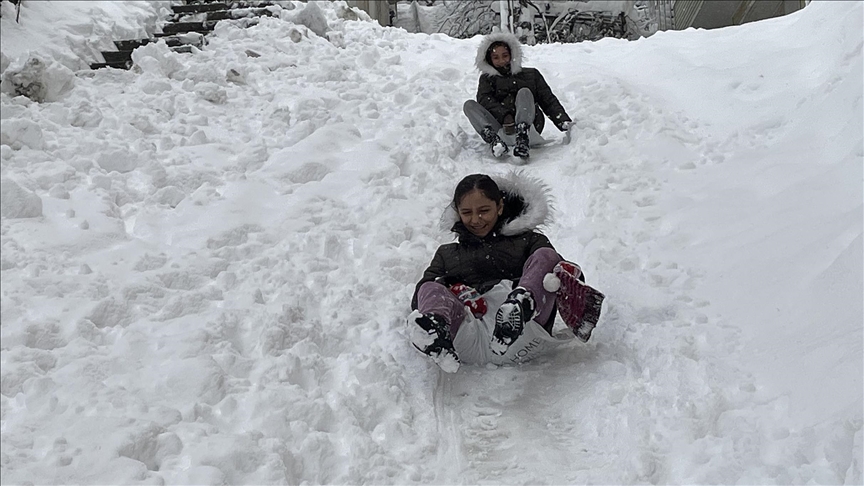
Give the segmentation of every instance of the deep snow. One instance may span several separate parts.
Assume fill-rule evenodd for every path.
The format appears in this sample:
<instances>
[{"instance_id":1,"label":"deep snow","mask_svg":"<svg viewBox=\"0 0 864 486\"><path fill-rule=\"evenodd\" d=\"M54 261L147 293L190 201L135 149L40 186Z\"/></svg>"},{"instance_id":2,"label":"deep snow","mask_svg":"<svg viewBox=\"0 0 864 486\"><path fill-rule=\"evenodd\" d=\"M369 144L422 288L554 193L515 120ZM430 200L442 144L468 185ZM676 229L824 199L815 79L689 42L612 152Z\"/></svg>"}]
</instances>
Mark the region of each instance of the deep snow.
<instances>
[{"instance_id":1,"label":"deep snow","mask_svg":"<svg viewBox=\"0 0 864 486\"><path fill-rule=\"evenodd\" d=\"M715 31L662 32L643 40L526 47L526 65L539 68L579 126L572 144L535 149L527 166L492 158L459 110L474 93L478 76L471 66L479 39L457 40L342 19L340 4L320 4L331 29L329 41L294 23L304 3L248 29L222 22L203 51L184 56L154 44L135 51L136 71L83 70L94 45L151 32L166 2L25 2L20 26L3 1L2 37L5 77L22 65L32 48L48 62L45 80L58 100L39 103L2 93L2 188L0 458L3 484L88 483L256 484L273 483L517 483L862 484L863 281L862 3L814 2L794 15ZM531 363L511 368L464 366L456 375L446 375L408 345L405 321L414 284L439 244L452 240L437 224L457 180L472 172L504 173L516 167L546 181L556 201L556 221L545 230L561 254L582 264L590 282L607 295L604 314L589 344L569 344Z\"/></svg>"}]
</instances>

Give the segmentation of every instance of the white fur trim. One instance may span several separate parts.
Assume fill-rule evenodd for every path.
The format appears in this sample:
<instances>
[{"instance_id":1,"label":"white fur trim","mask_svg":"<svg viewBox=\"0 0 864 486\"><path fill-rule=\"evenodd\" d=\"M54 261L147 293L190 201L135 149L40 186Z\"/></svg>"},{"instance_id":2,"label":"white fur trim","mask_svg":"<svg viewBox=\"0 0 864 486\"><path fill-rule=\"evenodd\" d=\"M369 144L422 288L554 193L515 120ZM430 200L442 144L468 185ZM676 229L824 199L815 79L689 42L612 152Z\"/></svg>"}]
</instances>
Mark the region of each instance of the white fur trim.
<instances>
[{"instance_id":1,"label":"white fur trim","mask_svg":"<svg viewBox=\"0 0 864 486\"><path fill-rule=\"evenodd\" d=\"M499 32L486 35L482 40L478 48L475 60L475 65L480 72L494 76L500 76L499 72L485 60L486 52L492 44L499 41L504 42L509 46L511 55L511 74L518 74L522 69L522 60L523 58L521 46L516 36L506 32Z\"/></svg>"},{"instance_id":2,"label":"white fur trim","mask_svg":"<svg viewBox=\"0 0 864 486\"><path fill-rule=\"evenodd\" d=\"M513 171L502 177L493 177L502 192L513 194L517 194L523 198L526 206L521 214L501 228L501 235L514 235L533 230L541 226L551 223L552 218L551 213L550 189L538 178L531 177L520 171Z\"/></svg>"}]
</instances>

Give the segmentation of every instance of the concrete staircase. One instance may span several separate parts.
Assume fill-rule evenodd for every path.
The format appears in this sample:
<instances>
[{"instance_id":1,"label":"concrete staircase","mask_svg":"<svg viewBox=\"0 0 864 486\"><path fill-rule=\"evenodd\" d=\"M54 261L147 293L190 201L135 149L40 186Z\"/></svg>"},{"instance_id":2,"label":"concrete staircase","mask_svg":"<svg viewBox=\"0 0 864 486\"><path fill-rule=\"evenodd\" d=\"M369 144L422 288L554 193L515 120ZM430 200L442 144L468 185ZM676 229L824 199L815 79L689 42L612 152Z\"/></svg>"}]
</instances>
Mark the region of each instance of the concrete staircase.
<instances>
[{"instance_id":1,"label":"concrete staircase","mask_svg":"<svg viewBox=\"0 0 864 486\"><path fill-rule=\"evenodd\" d=\"M169 47L176 52L192 53L193 48L202 48L206 42L205 36L214 30L215 26L219 21L245 19L245 26L256 25L260 17L273 15L268 2L254 1L187 0L185 4L171 6L173 13L161 27L161 32L154 34L153 38L114 41L117 51L101 51L104 62L90 64L91 69L112 68L129 70L132 66L132 50L149 43L164 40Z\"/></svg>"}]
</instances>

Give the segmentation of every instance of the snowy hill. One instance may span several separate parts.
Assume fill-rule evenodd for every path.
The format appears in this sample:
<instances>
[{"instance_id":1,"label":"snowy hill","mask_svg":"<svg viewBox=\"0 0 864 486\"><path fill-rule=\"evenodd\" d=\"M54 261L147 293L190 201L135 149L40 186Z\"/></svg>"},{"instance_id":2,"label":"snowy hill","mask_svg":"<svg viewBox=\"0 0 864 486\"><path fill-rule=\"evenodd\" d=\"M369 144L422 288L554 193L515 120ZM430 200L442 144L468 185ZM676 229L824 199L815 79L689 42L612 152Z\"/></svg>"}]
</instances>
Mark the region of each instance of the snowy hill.
<instances>
[{"instance_id":1,"label":"snowy hill","mask_svg":"<svg viewBox=\"0 0 864 486\"><path fill-rule=\"evenodd\" d=\"M33 48L50 64L43 78L56 99L44 103L0 93L2 148L0 416L2 484L538 483L861 484L864 418L862 146L862 3L816 2L790 16L714 31L660 32L649 39L526 47L526 65L539 68L579 126L573 143L534 150L528 166L493 158L460 112L463 101L474 96L478 76L472 65L479 38L460 41L339 18L340 3L320 3L335 44L294 22L306 4L286 2L280 15L247 29L220 22L205 51L183 56L155 43L135 51L136 71L73 71L86 50L110 35L143 31L160 12L160 2L102 2L97 28L83 30L83 2L50 2L52 9L24 11L18 28L4 1L1 31L5 76L20 68ZM590 282L607 295L604 314L589 344L570 344L532 363L512 367L466 367L448 376L408 345L404 321L414 285L438 245L452 240L437 224L458 179L473 172L502 174L516 167L546 181L556 202L555 222L544 231L562 255L583 265ZM51 23L64 10L70 24Z\"/></svg>"}]
</instances>

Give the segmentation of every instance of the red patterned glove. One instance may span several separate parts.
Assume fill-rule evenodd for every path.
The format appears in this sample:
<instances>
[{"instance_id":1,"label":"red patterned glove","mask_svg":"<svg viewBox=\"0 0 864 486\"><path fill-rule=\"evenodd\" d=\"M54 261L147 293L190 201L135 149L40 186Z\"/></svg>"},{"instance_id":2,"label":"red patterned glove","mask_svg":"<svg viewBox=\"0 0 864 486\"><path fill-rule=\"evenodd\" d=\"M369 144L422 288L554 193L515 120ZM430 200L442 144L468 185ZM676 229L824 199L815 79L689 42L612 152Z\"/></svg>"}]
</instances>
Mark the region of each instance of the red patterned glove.
<instances>
[{"instance_id":1,"label":"red patterned glove","mask_svg":"<svg viewBox=\"0 0 864 486\"><path fill-rule=\"evenodd\" d=\"M450 287L451 292L466 306L468 306L475 318L480 318L484 316L487 311L487 305L485 299L481 296L477 290L462 283L457 283Z\"/></svg>"}]
</instances>

